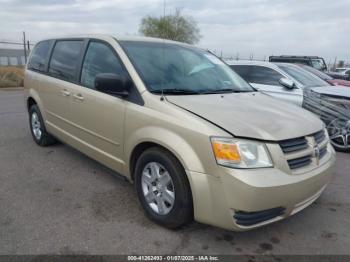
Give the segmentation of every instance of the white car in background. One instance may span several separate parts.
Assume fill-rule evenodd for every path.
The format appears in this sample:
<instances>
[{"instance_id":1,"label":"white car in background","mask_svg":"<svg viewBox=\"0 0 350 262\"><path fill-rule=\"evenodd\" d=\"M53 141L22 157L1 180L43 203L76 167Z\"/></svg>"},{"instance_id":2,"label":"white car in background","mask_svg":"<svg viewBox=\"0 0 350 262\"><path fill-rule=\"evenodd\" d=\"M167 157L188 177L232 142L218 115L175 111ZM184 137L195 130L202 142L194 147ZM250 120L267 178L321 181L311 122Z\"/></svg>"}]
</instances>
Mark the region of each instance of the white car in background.
<instances>
[{"instance_id":1,"label":"white car in background","mask_svg":"<svg viewBox=\"0 0 350 262\"><path fill-rule=\"evenodd\" d=\"M327 82L294 64L282 63L276 63L257 61L235 61L229 60L225 62L237 73L257 90L274 97L303 107L316 114L325 122L333 145L337 150L342 151L350 152L350 91L348 87L338 86L332 86Z\"/></svg>"},{"instance_id":2,"label":"white car in background","mask_svg":"<svg viewBox=\"0 0 350 262\"><path fill-rule=\"evenodd\" d=\"M349 74L350 74L350 68L336 68L335 71L337 73L344 74L342 75Z\"/></svg>"}]
</instances>

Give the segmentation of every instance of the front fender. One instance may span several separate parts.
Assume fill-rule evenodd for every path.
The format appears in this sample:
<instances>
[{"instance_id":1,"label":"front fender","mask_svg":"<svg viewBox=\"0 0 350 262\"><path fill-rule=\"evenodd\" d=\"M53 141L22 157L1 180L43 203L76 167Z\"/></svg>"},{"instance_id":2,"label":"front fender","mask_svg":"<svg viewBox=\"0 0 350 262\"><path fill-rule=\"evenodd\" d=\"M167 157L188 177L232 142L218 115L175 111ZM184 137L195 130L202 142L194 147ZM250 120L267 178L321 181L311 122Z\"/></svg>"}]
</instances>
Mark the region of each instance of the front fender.
<instances>
[{"instance_id":1,"label":"front fender","mask_svg":"<svg viewBox=\"0 0 350 262\"><path fill-rule=\"evenodd\" d=\"M131 178L130 169L130 161L133 151L136 147L138 145L145 142L149 142L157 144L165 148L174 154L183 166L185 170L200 172L204 172L203 164L199 158L197 154L190 144L180 136L172 131L164 128L152 126L148 126L137 130L129 135L125 143L125 154L126 164L125 175Z\"/></svg>"}]
</instances>

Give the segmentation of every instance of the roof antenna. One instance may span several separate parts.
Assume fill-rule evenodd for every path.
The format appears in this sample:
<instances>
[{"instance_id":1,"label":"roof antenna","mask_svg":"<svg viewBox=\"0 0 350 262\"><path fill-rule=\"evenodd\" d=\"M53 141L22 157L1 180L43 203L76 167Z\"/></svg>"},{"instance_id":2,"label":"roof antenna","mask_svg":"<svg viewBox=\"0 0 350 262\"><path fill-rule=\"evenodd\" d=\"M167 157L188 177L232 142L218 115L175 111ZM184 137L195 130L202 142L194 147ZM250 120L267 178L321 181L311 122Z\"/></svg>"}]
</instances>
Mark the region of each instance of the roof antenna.
<instances>
[{"instance_id":1,"label":"roof antenna","mask_svg":"<svg viewBox=\"0 0 350 262\"><path fill-rule=\"evenodd\" d=\"M164 96L163 88L162 87L160 100L163 101L164 101L165 97Z\"/></svg>"}]
</instances>

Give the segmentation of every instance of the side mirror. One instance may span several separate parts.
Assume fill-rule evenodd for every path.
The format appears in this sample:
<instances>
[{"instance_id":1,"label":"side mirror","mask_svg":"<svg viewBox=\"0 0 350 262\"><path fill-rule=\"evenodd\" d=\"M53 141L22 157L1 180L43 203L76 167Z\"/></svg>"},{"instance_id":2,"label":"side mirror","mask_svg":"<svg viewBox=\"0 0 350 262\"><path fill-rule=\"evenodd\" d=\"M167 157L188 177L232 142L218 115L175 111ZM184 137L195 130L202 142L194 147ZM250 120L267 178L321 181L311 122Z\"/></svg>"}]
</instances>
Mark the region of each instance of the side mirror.
<instances>
[{"instance_id":1,"label":"side mirror","mask_svg":"<svg viewBox=\"0 0 350 262\"><path fill-rule=\"evenodd\" d=\"M280 84L284 87L288 89L290 89L290 90L295 88L295 83L291 80L287 78L281 78L279 81Z\"/></svg>"},{"instance_id":2,"label":"side mirror","mask_svg":"<svg viewBox=\"0 0 350 262\"><path fill-rule=\"evenodd\" d=\"M126 77L120 75L109 73L100 73L95 77L95 81L94 83L95 89L104 93L112 95L124 97L129 95L129 90L131 86L131 80Z\"/></svg>"}]
</instances>

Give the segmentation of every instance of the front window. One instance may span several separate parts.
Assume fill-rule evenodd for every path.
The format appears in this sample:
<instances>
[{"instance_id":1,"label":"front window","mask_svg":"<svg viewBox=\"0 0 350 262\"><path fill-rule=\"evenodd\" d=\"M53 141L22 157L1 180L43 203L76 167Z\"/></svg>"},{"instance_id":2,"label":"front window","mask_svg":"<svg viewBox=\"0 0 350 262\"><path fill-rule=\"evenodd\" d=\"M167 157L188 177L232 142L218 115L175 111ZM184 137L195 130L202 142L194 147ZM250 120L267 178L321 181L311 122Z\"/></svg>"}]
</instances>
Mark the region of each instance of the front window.
<instances>
[{"instance_id":1,"label":"front window","mask_svg":"<svg viewBox=\"0 0 350 262\"><path fill-rule=\"evenodd\" d=\"M180 93L184 94L201 93L243 92L254 91L252 87L239 76L235 73L223 62L215 56L209 53L199 49L190 47L185 47L177 44L148 42L120 41L121 46L122 46L140 75L149 91L155 93Z\"/></svg>"},{"instance_id":2,"label":"front window","mask_svg":"<svg viewBox=\"0 0 350 262\"><path fill-rule=\"evenodd\" d=\"M232 65L231 68L237 72L241 77L250 83L266 85L280 86L280 82L279 84L280 79L284 77L283 75L272 69L267 67L254 65Z\"/></svg>"},{"instance_id":3,"label":"front window","mask_svg":"<svg viewBox=\"0 0 350 262\"><path fill-rule=\"evenodd\" d=\"M295 66L287 65L278 65L280 69L287 73L289 75L297 81L303 85L303 87L312 87L325 86L329 86L329 84L328 83L309 72Z\"/></svg>"},{"instance_id":4,"label":"front window","mask_svg":"<svg viewBox=\"0 0 350 262\"><path fill-rule=\"evenodd\" d=\"M104 43L92 41L89 44L84 60L81 75L81 84L89 88L94 89L94 82L97 75L101 73L112 73L116 74L121 75L125 74L124 70L119 60L111 48Z\"/></svg>"}]
</instances>

